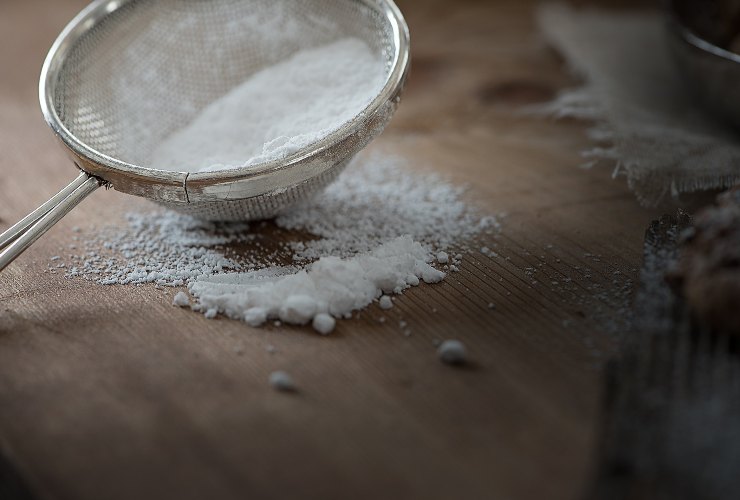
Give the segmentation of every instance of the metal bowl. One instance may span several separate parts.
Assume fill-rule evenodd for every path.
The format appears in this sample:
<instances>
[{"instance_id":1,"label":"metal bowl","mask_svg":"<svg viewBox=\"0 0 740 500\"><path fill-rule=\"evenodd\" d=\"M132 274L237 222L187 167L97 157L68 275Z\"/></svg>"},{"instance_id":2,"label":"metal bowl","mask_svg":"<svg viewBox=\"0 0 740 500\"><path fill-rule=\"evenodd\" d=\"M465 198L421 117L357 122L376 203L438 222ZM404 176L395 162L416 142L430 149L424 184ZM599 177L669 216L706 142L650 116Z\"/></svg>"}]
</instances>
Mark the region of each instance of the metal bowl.
<instances>
[{"instance_id":1,"label":"metal bowl","mask_svg":"<svg viewBox=\"0 0 740 500\"><path fill-rule=\"evenodd\" d=\"M721 119L740 129L740 55L728 49L740 34L740 0L669 0L667 4L670 46L675 59L686 81L706 107Z\"/></svg>"}]
</instances>

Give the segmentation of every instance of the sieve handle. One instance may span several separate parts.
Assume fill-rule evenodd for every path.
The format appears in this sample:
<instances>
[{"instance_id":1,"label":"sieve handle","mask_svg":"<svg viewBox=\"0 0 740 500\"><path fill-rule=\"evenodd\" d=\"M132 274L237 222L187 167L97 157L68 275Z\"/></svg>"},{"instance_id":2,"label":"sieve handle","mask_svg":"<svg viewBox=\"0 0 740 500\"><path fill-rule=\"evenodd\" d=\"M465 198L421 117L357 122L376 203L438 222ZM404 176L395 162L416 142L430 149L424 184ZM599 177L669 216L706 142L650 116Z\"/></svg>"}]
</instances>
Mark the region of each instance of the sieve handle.
<instances>
[{"instance_id":1,"label":"sieve handle","mask_svg":"<svg viewBox=\"0 0 740 500\"><path fill-rule=\"evenodd\" d=\"M0 270L2 270L78 204L101 185L102 181L82 171L75 180L46 202L0 235Z\"/></svg>"}]
</instances>

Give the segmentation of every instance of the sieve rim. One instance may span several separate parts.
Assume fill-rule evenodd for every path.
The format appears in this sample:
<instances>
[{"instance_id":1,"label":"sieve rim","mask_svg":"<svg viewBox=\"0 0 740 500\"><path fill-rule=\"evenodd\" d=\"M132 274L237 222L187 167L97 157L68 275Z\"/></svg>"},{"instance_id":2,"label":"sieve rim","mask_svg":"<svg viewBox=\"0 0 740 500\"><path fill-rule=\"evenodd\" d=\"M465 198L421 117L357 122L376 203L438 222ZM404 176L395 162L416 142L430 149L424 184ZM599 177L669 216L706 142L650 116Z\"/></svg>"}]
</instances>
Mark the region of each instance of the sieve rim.
<instances>
[{"instance_id":1,"label":"sieve rim","mask_svg":"<svg viewBox=\"0 0 740 500\"><path fill-rule=\"evenodd\" d=\"M136 0L94 0L68 23L53 43L44 61L39 81L39 98L42 113L47 124L61 141L80 162L75 162L78 167L111 182L116 189L151 198L160 198L164 201L190 203L186 181L193 181L201 186L220 185L262 177L295 168L321 156L325 152L355 134L361 133L364 127L375 119L389 103L396 106L409 68L410 36L405 19L393 0L353 0L373 9L387 19L393 31L393 57L390 70L383 86L373 100L359 113L336 130L319 140L283 158L244 167L238 167L210 172L190 172L162 170L130 163L103 153L83 142L68 129L56 111L56 88L59 74L69 53L78 41L105 19L107 15ZM151 186L159 184L182 188L182 192L168 194ZM321 172L312 171L304 180L308 180ZM143 189L134 186L141 182L151 185Z\"/></svg>"}]
</instances>

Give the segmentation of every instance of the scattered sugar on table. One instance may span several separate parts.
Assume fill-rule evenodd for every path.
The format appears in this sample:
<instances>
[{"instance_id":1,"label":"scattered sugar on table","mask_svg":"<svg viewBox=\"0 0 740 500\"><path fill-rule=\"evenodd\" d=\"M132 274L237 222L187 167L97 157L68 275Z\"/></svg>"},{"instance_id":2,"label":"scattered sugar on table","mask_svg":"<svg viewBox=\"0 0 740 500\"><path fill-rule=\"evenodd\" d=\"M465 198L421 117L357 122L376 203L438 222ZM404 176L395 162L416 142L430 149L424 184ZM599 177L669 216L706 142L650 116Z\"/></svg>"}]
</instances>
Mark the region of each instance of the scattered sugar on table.
<instances>
[{"instance_id":1,"label":"scattered sugar on table","mask_svg":"<svg viewBox=\"0 0 740 500\"><path fill-rule=\"evenodd\" d=\"M259 308L264 311L264 321L276 319L289 324L305 324L311 322L317 314L327 314L337 318L350 317L352 312L364 308L386 291L398 293L410 287L405 278L410 274L420 277L427 283L436 283L444 278L444 273L433 268L429 263L432 259L428 251L419 243L405 235L385 243L369 253L362 253L352 258L323 257L306 268L294 273L280 275L278 270L263 272L221 274L199 278L189 284L190 293L198 299L200 308L208 312L215 310L231 318L247 320L250 309ZM258 325L263 318L250 317L254 326ZM382 295L389 301L390 296Z\"/></svg>"}]
</instances>

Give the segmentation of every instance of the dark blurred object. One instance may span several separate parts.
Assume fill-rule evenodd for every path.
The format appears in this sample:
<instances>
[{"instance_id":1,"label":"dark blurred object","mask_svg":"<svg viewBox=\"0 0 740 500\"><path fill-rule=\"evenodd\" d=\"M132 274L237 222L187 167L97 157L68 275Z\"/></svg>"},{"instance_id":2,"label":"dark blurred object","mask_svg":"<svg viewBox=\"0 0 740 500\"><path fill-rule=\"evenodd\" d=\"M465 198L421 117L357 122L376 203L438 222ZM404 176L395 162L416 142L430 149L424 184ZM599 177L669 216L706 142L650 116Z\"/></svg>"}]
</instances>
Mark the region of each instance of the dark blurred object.
<instances>
[{"instance_id":1,"label":"dark blurred object","mask_svg":"<svg viewBox=\"0 0 740 500\"><path fill-rule=\"evenodd\" d=\"M646 232L641 283L635 303L635 329L626 334L622 356L607 365L603 416L594 482L587 496L588 500L735 500L740 497L740 360L740 338L714 330L697 322L683 297L663 279L679 258L683 233L691 227L691 220L686 214L680 213L653 222Z\"/></svg>"},{"instance_id":2,"label":"dark blurred object","mask_svg":"<svg viewBox=\"0 0 740 500\"><path fill-rule=\"evenodd\" d=\"M0 450L0 500L38 500L38 498L29 488L25 480L10 460Z\"/></svg>"},{"instance_id":3,"label":"dark blurred object","mask_svg":"<svg viewBox=\"0 0 740 500\"><path fill-rule=\"evenodd\" d=\"M715 331L729 334L740 335L740 186L725 193L719 197L717 205L706 208L695 217L692 227L684 231L681 254L677 266L673 274L673 282L676 293L681 294L698 321Z\"/></svg>"},{"instance_id":4,"label":"dark blurred object","mask_svg":"<svg viewBox=\"0 0 740 500\"><path fill-rule=\"evenodd\" d=\"M740 54L732 51L740 51L740 0L667 0L669 23L670 45L675 58L688 84L711 111L718 116L740 129Z\"/></svg>"}]
</instances>

